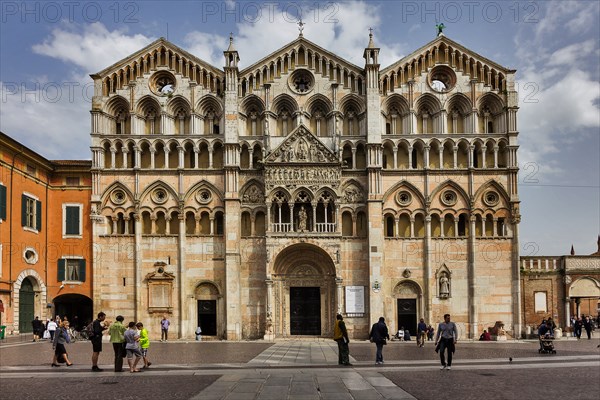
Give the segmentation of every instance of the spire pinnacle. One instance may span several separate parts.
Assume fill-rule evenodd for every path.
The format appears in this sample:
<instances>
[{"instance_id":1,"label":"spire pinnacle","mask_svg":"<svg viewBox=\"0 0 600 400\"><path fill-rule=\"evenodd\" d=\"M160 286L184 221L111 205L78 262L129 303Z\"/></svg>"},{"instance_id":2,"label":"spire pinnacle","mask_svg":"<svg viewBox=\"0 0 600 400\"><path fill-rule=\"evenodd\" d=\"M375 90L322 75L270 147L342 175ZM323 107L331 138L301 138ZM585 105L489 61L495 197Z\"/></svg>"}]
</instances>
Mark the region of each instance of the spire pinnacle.
<instances>
[{"instance_id":1,"label":"spire pinnacle","mask_svg":"<svg viewBox=\"0 0 600 400\"><path fill-rule=\"evenodd\" d=\"M299 37L303 37L303 30L305 25L302 20L301 18L298 23L299 35Z\"/></svg>"},{"instance_id":2,"label":"spire pinnacle","mask_svg":"<svg viewBox=\"0 0 600 400\"><path fill-rule=\"evenodd\" d=\"M369 28L369 42L367 47L370 48L375 48L375 45L373 39L373 29L371 28Z\"/></svg>"},{"instance_id":3,"label":"spire pinnacle","mask_svg":"<svg viewBox=\"0 0 600 400\"><path fill-rule=\"evenodd\" d=\"M236 51L233 44L233 34L231 31L230 33L229 42L230 40L229 46L227 50L229 52Z\"/></svg>"}]
</instances>

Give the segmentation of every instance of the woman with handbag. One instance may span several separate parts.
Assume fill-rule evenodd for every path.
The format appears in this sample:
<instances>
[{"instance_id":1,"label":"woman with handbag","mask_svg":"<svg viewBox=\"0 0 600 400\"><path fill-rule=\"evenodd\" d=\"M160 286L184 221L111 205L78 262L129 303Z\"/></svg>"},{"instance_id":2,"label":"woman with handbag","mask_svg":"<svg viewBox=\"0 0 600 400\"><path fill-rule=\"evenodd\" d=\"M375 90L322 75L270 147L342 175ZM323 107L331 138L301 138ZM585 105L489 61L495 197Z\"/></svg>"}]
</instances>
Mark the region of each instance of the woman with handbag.
<instances>
[{"instance_id":1,"label":"woman with handbag","mask_svg":"<svg viewBox=\"0 0 600 400\"><path fill-rule=\"evenodd\" d=\"M71 366L74 364L69 361L67 352L64 344L70 343L71 338L68 330L69 326L69 321L62 321L55 333L53 343L53 348L55 352L52 363L52 367L59 367L58 363L66 363L67 366Z\"/></svg>"}]
</instances>

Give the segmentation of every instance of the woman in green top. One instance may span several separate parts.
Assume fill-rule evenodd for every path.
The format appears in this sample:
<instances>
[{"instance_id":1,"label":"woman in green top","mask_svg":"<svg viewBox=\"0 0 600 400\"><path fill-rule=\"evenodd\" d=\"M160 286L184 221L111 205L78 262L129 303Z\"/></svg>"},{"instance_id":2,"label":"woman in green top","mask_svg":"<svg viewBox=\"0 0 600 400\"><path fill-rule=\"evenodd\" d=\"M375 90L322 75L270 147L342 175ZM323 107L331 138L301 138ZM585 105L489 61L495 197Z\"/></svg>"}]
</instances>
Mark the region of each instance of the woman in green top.
<instances>
[{"instance_id":1,"label":"woman in green top","mask_svg":"<svg viewBox=\"0 0 600 400\"><path fill-rule=\"evenodd\" d=\"M148 361L147 352L150 345L150 341L148 335L148 331L144 328L142 322L137 322L136 326L139 331L140 338L139 342L144 363L144 368L148 368L152 363Z\"/></svg>"}]
</instances>

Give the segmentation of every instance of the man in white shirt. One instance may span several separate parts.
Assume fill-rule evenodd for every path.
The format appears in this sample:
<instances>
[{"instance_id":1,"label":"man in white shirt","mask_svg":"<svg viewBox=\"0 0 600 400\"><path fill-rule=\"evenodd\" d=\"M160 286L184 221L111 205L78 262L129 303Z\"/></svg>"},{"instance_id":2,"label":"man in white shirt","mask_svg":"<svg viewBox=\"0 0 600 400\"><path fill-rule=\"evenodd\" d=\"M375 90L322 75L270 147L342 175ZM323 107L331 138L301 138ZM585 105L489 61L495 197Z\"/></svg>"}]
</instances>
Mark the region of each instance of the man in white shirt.
<instances>
[{"instance_id":1,"label":"man in white shirt","mask_svg":"<svg viewBox=\"0 0 600 400\"><path fill-rule=\"evenodd\" d=\"M439 350L441 365L441 370L445 369L450 370L452 362L452 355L455 349L455 345L457 341L458 333L456 325L450 321L450 314L444 314L444 322L440 323L438 327L435 344L436 344L436 351L438 351L438 344L439 346ZM447 348L447 365L444 353Z\"/></svg>"}]
</instances>

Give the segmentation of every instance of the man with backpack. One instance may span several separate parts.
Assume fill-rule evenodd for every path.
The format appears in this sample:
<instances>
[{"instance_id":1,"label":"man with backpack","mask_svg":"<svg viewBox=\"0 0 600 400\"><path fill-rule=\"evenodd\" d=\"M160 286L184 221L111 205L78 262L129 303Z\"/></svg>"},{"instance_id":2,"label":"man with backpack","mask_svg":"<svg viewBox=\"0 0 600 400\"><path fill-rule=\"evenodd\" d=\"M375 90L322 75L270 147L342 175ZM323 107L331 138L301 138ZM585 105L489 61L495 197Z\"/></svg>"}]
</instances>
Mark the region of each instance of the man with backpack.
<instances>
[{"instance_id":1,"label":"man with backpack","mask_svg":"<svg viewBox=\"0 0 600 400\"><path fill-rule=\"evenodd\" d=\"M97 363L98 363L99 354L102 350L102 337L103 331L107 329L102 322L105 320L106 314L102 312L98 312L97 319L92 322L92 327L90 340L91 340L93 348L92 361L92 371L101 373L102 369L98 367Z\"/></svg>"}]
</instances>

